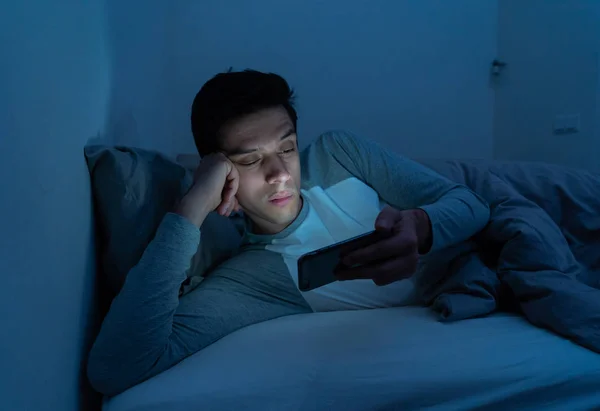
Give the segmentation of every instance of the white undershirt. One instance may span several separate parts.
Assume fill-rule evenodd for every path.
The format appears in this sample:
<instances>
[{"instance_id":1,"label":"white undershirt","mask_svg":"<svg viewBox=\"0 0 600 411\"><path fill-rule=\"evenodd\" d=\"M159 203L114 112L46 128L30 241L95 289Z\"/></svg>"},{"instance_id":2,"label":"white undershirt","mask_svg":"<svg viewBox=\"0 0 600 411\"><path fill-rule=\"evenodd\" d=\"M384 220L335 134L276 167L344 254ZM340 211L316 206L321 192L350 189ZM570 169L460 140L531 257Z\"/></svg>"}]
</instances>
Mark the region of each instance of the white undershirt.
<instances>
[{"instance_id":1,"label":"white undershirt","mask_svg":"<svg viewBox=\"0 0 600 411\"><path fill-rule=\"evenodd\" d=\"M283 239L275 240L265 248L281 254L294 281L298 286L297 262L300 256L306 253L373 230L375 219L385 204L381 202L376 192L356 178L350 178L324 190L320 187L302 191L304 198L309 204L307 216L294 232ZM350 281L335 282L307 292L303 292L303 296L314 311L326 311L377 308L415 304L414 282L407 280L399 281L386 286L377 286L370 280L354 280Z\"/></svg>"}]
</instances>

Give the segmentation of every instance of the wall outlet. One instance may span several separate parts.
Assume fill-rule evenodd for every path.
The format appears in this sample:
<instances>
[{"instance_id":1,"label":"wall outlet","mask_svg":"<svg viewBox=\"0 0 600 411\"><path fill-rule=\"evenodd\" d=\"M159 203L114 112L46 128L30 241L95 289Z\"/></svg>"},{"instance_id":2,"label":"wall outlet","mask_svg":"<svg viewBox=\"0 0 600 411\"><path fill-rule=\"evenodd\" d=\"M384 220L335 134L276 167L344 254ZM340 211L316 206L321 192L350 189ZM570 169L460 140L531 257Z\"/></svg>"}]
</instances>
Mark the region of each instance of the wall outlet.
<instances>
[{"instance_id":1,"label":"wall outlet","mask_svg":"<svg viewBox=\"0 0 600 411\"><path fill-rule=\"evenodd\" d=\"M562 135L579 133L580 129L580 114L578 113L576 114L563 114L555 116L553 131L555 135Z\"/></svg>"}]
</instances>

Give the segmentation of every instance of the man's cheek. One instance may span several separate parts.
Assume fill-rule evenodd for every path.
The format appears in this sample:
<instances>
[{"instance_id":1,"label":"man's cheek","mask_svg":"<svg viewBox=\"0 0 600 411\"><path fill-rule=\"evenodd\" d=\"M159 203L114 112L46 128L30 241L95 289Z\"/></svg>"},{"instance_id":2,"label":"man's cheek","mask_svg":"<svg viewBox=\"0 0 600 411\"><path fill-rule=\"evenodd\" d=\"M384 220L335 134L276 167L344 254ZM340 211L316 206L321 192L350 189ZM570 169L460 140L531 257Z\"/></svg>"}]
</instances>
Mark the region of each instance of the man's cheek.
<instances>
[{"instance_id":1,"label":"man's cheek","mask_svg":"<svg viewBox=\"0 0 600 411\"><path fill-rule=\"evenodd\" d=\"M238 202L243 209L245 209L252 208L252 204L256 202L255 196L252 195L252 191L251 190L243 189L242 190L238 189L238 193L236 195L237 200L238 198Z\"/></svg>"}]
</instances>

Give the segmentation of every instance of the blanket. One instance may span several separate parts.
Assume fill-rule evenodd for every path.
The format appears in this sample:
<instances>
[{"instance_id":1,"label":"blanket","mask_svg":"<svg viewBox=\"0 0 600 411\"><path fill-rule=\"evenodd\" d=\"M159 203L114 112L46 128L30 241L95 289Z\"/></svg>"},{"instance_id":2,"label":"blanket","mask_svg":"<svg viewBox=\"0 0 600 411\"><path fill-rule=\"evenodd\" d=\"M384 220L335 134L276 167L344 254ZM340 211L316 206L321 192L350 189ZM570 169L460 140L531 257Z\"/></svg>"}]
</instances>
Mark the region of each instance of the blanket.
<instances>
[{"instance_id":1,"label":"blanket","mask_svg":"<svg viewBox=\"0 0 600 411\"><path fill-rule=\"evenodd\" d=\"M452 180L467 186L488 201L491 211L490 222L448 266L442 279L429 285L424 295L424 302L431 305L440 315L443 321L452 321L485 315L499 309L518 310L534 325L551 330L587 348L600 353L600 175L559 166L536 163L487 161L421 160L423 164Z\"/></svg>"}]
</instances>

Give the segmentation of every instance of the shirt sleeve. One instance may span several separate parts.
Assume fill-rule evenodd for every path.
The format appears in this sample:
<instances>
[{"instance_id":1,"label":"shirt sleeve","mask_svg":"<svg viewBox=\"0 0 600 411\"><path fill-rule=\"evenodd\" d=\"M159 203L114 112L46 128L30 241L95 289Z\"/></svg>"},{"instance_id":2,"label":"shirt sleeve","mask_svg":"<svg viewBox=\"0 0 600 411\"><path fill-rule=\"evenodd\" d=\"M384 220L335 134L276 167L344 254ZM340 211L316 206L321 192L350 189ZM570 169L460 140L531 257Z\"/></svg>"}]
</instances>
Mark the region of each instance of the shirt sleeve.
<instances>
[{"instance_id":1,"label":"shirt sleeve","mask_svg":"<svg viewBox=\"0 0 600 411\"><path fill-rule=\"evenodd\" d=\"M185 218L176 214L168 213L136 266L131 269L121 290L112 303L89 355L86 373L93 388L104 395L113 396L160 373L221 338L243 327L282 316L310 311L298 291L277 254L262 250L241 254L228 260L214 270L194 289L180 298L179 290L200 241L200 230Z\"/></svg>"},{"instance_id":2,"label":"shirt sleeve","mask_svg":"<svg viewBox=\"0 0 600 411\"><path fill-rule=\"evenodd\" d=\"M375 190L383 201L392 206L402 210L420 208L428 214L432 227L432 245L430 251L436 251L466 240L485 227L490 217L489 206L485 200L465 186L451 181L438 173L417 162L401 156L386 149L374 141L361 138L351 133L342 131L334 131L323 134L311 147L312 155L316 156L323 165L323 169L332 167L324 164L332 161L353 176L359 179Z\"/></svg>"}]
</instances>

